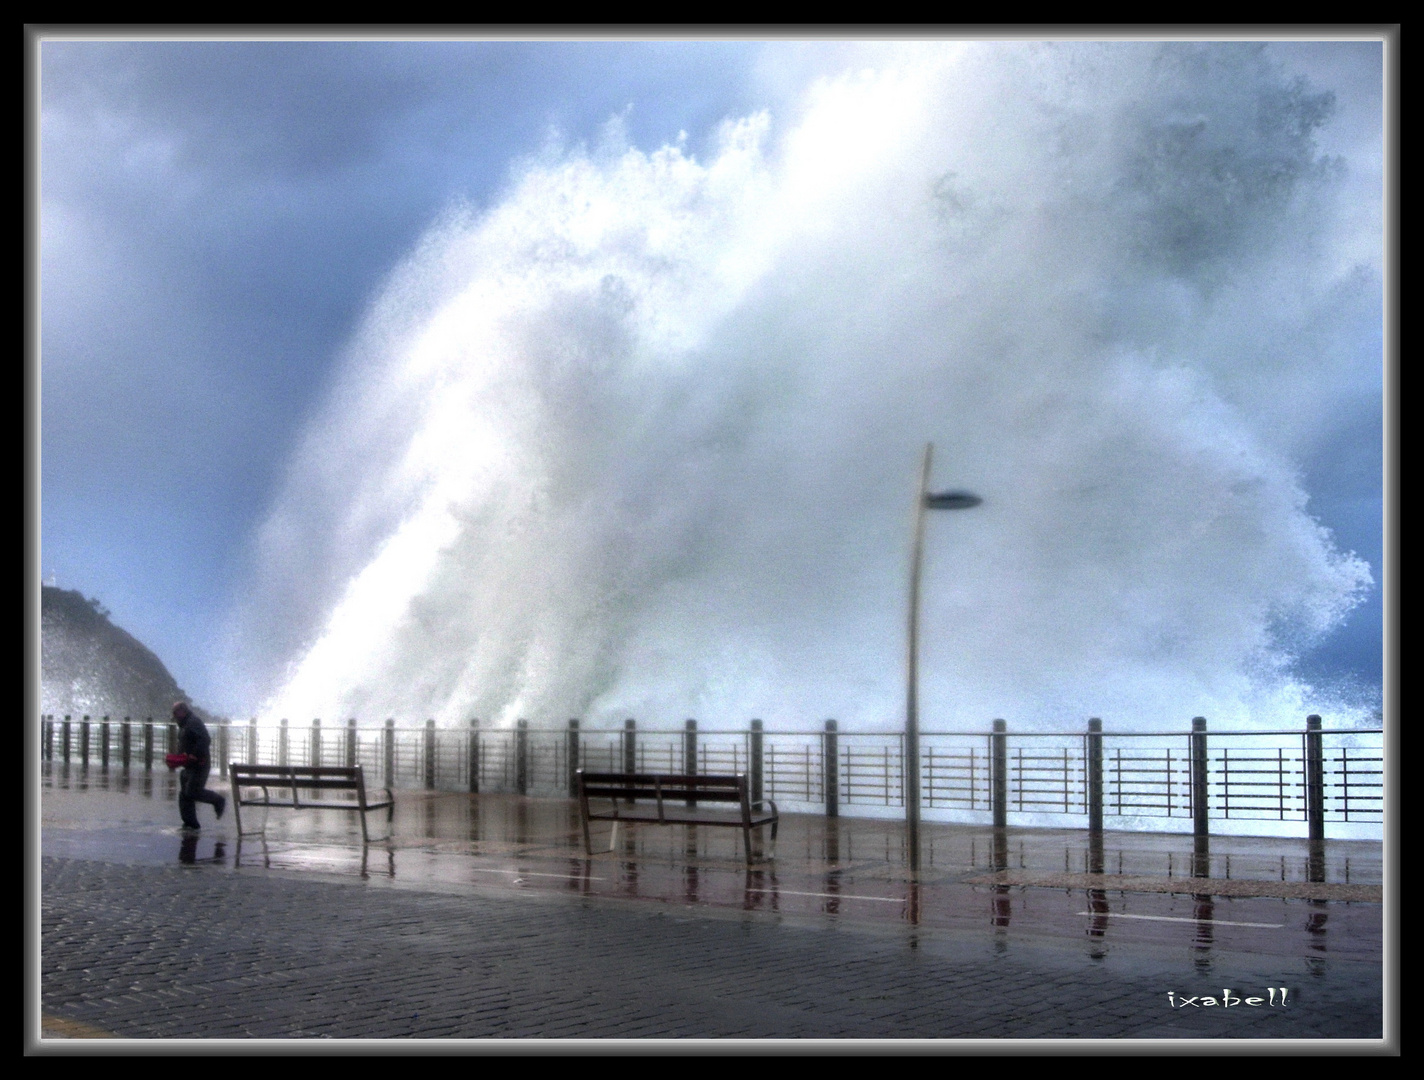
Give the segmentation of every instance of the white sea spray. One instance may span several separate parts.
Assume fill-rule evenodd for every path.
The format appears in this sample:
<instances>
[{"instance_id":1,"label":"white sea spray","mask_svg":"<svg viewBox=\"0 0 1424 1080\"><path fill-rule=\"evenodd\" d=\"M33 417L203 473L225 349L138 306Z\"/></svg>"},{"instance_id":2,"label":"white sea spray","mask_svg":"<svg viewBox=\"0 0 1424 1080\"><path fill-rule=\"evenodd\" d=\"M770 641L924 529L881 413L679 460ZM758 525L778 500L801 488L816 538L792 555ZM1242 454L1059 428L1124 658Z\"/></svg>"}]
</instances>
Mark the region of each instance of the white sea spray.
<instances>
[{"instance_id":1,"label":"white sea spray","mask_svg":"<svg viewBox=\"0 0 1424 1080\"><path fill-rule=\"evenodd\" d=\"M497 206L452 209L390 278L351 344L341 380L307 434L260 539L259 576L242 623L265 716L435 717L438 722L642 718L804 727L833 715L848 726L892 728L901 721L910 506L924 443L935 443L936 486L976 490L981 508L931 516L925 572L921 710L928 726L1066 724L1094 714L1120 726L1179 726L1191 716L1275 724L1320 707L1289 670L1292 650L1335 627L1371 584L1371 572L1310 517L1296 462L1311 421L1329 407L1338 357L1313 327L1378 305L1378 267L1343 258L1341 164L1316 152L1330 97L1276 68L1256 45L912 46L810 86L795 114L730 119L703 160L680 146L573 150L525 163Z\"/></svg>"}]
</instances>

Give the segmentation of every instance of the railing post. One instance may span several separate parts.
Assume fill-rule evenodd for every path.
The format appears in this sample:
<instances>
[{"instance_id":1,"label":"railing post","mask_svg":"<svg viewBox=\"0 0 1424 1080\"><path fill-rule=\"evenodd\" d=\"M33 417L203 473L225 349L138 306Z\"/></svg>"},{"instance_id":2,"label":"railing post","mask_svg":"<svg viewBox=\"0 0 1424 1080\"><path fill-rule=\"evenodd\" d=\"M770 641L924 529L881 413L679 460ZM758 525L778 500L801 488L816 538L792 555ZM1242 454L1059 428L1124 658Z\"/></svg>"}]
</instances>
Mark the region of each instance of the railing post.
<instances>
[{"instance_id":1,"label":"railing post","mask_svg":"<svg viewBox=\"0 0 1424 1080\"><path fill-rule=\"evenodd\" d=\"M829 718L825 723L825 731L823 737L823 787L825 799L825 812L827 817L838 817L839 791L838 750L838 736L837 721Z\"/></svg>"},{"instance_id":2,"label":"railing post","mask_svg":"<svg viewBox=\"0 0 1424 1080\"><path fill-rule=\"evenodd\" d=\"M289 764L289 729L287 717L280 720L278 755L278 764L285 767Z\"/></svg>"},{"instance_id":3,"label":"railing post","mask_svg":"<svg viewBox=\"0 0 1424 1080\"><path fill-rule=\"evenodd\" d=\"M309 765L315 767L322 765L321 754L321 723L319 718L314 718L312 728L309 751Z\"/></svg>"},{"instance_id":4,"label":"railing post","mask_svg":"<svg viewBox=\"0 0 1424 1080\"><path fill-rule=\"evenodd\" d=\"M623 772L628 773L635 773L637 769L636 740L636 721L630 718L625 721L625 728L623 736Z\"/></svg>"},{"instance_id":5,"label":"railing post","mask_svg":"<svg viewBox=\"0 0 1424 1080\"><path fill-rule=\"evenodd\" d=\"M1324 839L1324 814L1325 810L1324 789L1323 746L1321 727L1322 721L1319 715L1312 714L1307 717L1306 746L1306 803L1309 840L1314 844L1322 843Z\"/></svg>"},{"instance_id":6,"label":"railing post","mask_svg":"<svg viewBox=\"0 0 1424 1080\"><path fill-rule=\"evenodd\" d=\"M66 714L62 723L61 732L61 752L63 763L69 765L71 758L71 716Z\"/></svg>"},{"instance_id":7,"label":"railing post","mask_svg":"<svg viewBox=\"0 0 1424 1080\"><path fill-rule=\"evenodd\" d=\"M468 743L468 770L469 792L476 795L479 791L480 767L479 722L478 718L471 718L469 722Z\"/></svg>"},{"instance_id":8,"label":"railing post","mask_svg":"<svg viewBox=\"0 0 1424 1080\"><path fill-rule=\"evenodd\" d=\"M100 731L100 740L101 748L100 753L101 767L104 772L108 772L110 753L110 717L106 714L102 719Z\"/></svg>"},{"instance_id":9,"label":"railing post","mask_svg":"<svg viewBox=\"0 0 1424 1080\"><path fill-rule=\"evenodd\" d=\"M230 726L229 722L224 721L219 724L218 731L219 774L224 779L228 777L229 756Z\"/></svg>"},{"instance_id":10,"label":"railing post","mask_svg":"<svg viewBox=\"0 0 1424 1080\"><path fill-rule=\"evenodd\" d=\"M383 737L383 762L384 786L394 789L395 783L395 756L394 752L395 742L394 722L393 718L388 718L385 722Z\"/></svg>"},{"instance_id":11,"label":"railing post","mask_svg":"<svg viewBox=\"0 0 1424 1080\"><path fill-rule=\"evenodd\" d=\"M152 717L146 717L144 724L144 767L146 772L151 772L153 768L154 744L154 725Z\"/></svg>"},{"instance_id":12,"label":"railing post","mask_svg":"<svg viewBox=\"0 0 1424 1080\"><path fill-rule=\"evenodd\" d=\"M176 743L177 729L176 725L170 720L164 724L164 750L165 754L171 754L176 752L177 748Z\"/></svg>"},{"instance_id":13,"label":"railing post","mask_svg":"<svg viewBox=\"0 0 1424 1080\"><path fill-rule=\"evenodd\" d=\"M1193 832L1195 837L1206 837L1209 833L1208 772L1206 721L1205 717L1195 717L1192 721L1192 733L1190 739L1190 755Z\"/></svg>"},{"instance_id":14,"label":"railing post","mask_svg":"<svg viewBox=\"0 0 1424 1080\"><path fill-rule=\"evenodd\" d=\"M683 744L683 770L685 774L696 775L698 771L697 766L697 723L695 719L688 719L685 723L685 728ZM687 807L695 807L697 803L696 797L690 796L686 800Z\"/></svg>"},{"instance_id":15,"label":"railing post","mask_svg":"<svg viewBox=\"0 0 1424 1080\"><path fill-rule=\"evenodd\" d=\"M425 726L424 741L424 785L426 789L434 789L435 785L435 725L433 719L428 719Z\"/></svg>"},{"instance_id":16,"label":"railing post","mask_svg":"<svg viewBox=\"0 0 1424 1080\"><path fill-rule=\"evenodd\" d=\"M567 790L571 797L577 793L577 772L580 766L579 761L580 746L579 733L579 720L570 718L567 739L567 755L568 759L567 780Z\"/></svg>"},{"instance_id":17,"label":"railing post","mask_svg":"<svg viewBox=\"0 0 1424 1080\"><path fill-rule=\"evenodd\" d=\"M89 758L90 730L90 718L89 714L84 714L81 722L79 754L81 768L87 769Z\"/></svg>"},{"instance_id":18,"label":"railing post","mask_svg":"<svg viewBox=\"0 0 1424 1080\"><path fill-rule=\"evenodd\" d=\"M624 763L623 772L631 774L637 772L636 738L636 723L634 719L630 718L625 720L625 729L623 735L623 755ZM630 797L626 801L631 805L635 801Z\"/></svg>"},{"instance_id":19,"label":"railing post","mask_svg":"<svg viewBox=\"0 0 1424 1080\"><path fill-rule=\"evenodd\" d=\"M120 737L122 767L125 773L129 772L131 764L131 717L125 716L121 730Z\"/></svg>"},{"instance_id":20,"label":"railing post","mask_svg":"<svg viewBox=\"0 0 1424 1080\"><path fill-rule=\"evenodd\" d=\"M515 737L516 741L516 790L519 795L528 795L528 719L521 719L517 721Z\"/></svg>"},{"instance_id":21,"label":"railing post","mask_svg":"<svg viewBox=\"0 0 1424 1080\"><path fill-rule=\"evenodd\" d=\"M764 799L764 741L763 722L759 719L752 719L750 726L749 771L750 775L750 797L753 802L758 802Z\"/></svg>"},{"instance_id":22,"label":"railing post","mask_svg":"<svg viewBox=\"0 0 1424 1080\"><path fill-rule=\"evenodd\" d=\"M247 763L254 764L258 764L258 742L257 719L254 715L249 721L248 738L248 746Z\"/></svg>"},{"instance_id":23,"label":"railing post","mask_svg":"<svg viewBox=\"0 0 1424 1080\"><path fill-rule=\"evenodd\" d=\"M42 756L44 761L53 761L53 746L54 720L52 715L48 715L43 719Z\"/></svg>"},{"instance_id":24,"label":"railing post","mask_svg":"<svg viewBox=\"0 0 1424 1080\"><path fill-rule=\"evenodd\" d=\"M1103 783L1102 722L1100 718L1091 718L1088 722L1088 731L1086 743L1087 797L1090 834L1101 835L1103 828Z\"/></svg>"},{"instance_id":25,"label":"railing post","mask_svg":"<svg viewBox=\"0 0 1424 1080\"><path fill-rule=\"evenodd\" d=\"M1008 794L1006 721L1002 719L994 719L991 740L992 778L991 803L994 828L999 829L1006 827Z\"/></svg>"},{"instance_id":26,"label":"railing post","mask_svg":"<svg viewBox=\"0 0 1424 1080\"><path fill-rule=\"evenodd\" d=\"M688 718L685 722L683 745L683 773L690 775L697 775L697 720Z\"/></svg>"},{"instance_id":27,"label":"railing post","mask_svg":"<svg viewBox=\"0 0 1424 1080\"><path fill-rule=\"evenodd\" d=\"M345 744L345 768L354 768L357 762L357 745L358 741L357 722L356 717L350 717L347 724Z\"/></svg>"},{"instance_id":28,"label":"railing post","mask_svg":"<svg viewBox=\"0 0 1424 1080\"><path fill-rule=\"evenodd\" d=\"M1192 721L1192 733L1190 737L1191 790L1193 817L1193 877L1210 877L1208 769L1207 720L1203 717L1195 717Z\"/></svg>"}]
</instances>

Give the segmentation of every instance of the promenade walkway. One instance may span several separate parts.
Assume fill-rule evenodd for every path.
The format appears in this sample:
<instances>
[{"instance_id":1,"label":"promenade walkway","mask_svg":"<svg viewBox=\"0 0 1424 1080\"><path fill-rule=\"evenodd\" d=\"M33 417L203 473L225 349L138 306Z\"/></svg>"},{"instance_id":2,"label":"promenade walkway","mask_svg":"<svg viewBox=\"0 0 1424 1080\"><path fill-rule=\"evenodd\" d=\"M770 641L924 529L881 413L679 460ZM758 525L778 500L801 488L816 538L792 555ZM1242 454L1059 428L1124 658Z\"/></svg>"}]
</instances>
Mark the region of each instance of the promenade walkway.
<instances>
[{"instance_id":1,"label":"promenade walkway","mask_svg":"<svg viewBox=\"0 0 1424 1080\"><path fill-rule=\"evenodd\" d=\"M136 777L130 782L55 769L42 788L39 995L44 1050L92 1048L91 1038L194 1040L308 1039L399 1040L917 1039L946 1050L980 1047L978 1040L1302 1039L1335 1049L1377 1048L1383 1033L1381 861L1378 843L1329 843L1323 882L1310 882L1303 841L1214 838L1207 879L1192 877L1191 837L1108 833L1098 868L1081 832L927 826L926 868L915 881L905 872L897 822L811 816L786 818L774 859L745 867L736 830L639 828L620 838L618 850L585 859L575 806L562 800L399 792L393 839L362 848L358 826L343 812L271 812L267 836L237 839L230 815L195 838L180 834L168 776Z\"/></svg>"}]
</instances>

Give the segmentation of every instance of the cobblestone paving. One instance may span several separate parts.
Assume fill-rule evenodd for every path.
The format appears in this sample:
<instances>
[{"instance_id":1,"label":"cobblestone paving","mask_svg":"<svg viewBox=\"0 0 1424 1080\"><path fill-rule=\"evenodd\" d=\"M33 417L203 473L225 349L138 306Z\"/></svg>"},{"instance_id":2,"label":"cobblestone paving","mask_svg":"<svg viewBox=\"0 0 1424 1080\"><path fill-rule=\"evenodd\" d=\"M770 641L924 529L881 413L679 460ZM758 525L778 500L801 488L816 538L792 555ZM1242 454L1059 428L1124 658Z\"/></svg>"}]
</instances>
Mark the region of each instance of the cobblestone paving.
<instances>
[{"instance_id":1,"label":"cobblestone paving","mask_svg":"<svg viewBox=\"0 0 1424 1080\"><path fill-rule=\"evenodd\" d=\"M835 920L792 920L559 897L421 891L288 875L45 858L42 873L41 1009L49 1017L131 1038L1043 1038L1048 1037L1381 1038L1380 965L1339 959L1295 960L1117 947L1095 961L1080 942L866 928ZM1291 988L1288 1007L1169 1008L1167 995L1260 994L1267 986Z\"/></svg>"}]
</instances>

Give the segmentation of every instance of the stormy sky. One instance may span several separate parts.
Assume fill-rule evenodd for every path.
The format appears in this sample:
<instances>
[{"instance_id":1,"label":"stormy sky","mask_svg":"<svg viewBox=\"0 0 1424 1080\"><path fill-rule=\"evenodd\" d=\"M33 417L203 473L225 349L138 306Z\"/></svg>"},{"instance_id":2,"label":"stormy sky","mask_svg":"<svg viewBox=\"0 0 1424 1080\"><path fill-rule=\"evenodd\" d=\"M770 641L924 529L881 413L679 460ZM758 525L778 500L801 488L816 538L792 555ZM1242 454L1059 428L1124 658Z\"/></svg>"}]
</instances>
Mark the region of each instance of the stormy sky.
<instances>
[{"instance_id":1,"label":"stormy sky","mask_svg":"<svg viewBox=\"0 0 1424 1080\"><path fill-rule=\"evenodd\" d=\"M101 599L118 622L157 652L183 687L203 705L240 713L255 707L224 668L223 640L254 574L254 546L302 437L338 382L344 352L394 270L440 217L457 205L476 216L501 202L526 168L617 137L647 153L672 144L691 157L708 154L723 119L789 110L812 79L873 58L874 48L843 41L272 41L88 40L47 37L40 43L41 571L44 579ZM1342 626L1299 656L1298 671L1305 679L1379 685L1382 666L1382 323L1349 325L1340 400L1296 460L1311 515L1332 532L1336 546L1368 562L1376 584ZM1361 196L1356 223L1360 261L1381 264L1382 52L1377 41L1271 44L1273 60L1334 95L1333 112L1317 136L1321 153L1339 158Z\"/></svg>"}]
</instances>

